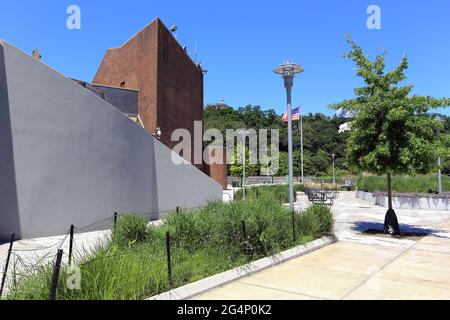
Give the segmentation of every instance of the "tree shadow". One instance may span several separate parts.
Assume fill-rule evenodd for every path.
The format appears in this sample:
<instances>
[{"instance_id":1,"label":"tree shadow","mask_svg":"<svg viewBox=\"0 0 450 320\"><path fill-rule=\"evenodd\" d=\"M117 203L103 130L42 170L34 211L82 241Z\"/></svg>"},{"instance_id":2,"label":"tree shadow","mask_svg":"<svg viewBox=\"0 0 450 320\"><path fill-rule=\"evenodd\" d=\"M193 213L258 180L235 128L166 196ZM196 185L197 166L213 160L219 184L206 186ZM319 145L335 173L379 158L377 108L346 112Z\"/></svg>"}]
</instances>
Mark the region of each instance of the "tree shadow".
<instances>
[{"instance_id":1,"label":"tree shadow","mask_svg":"<svg viewBox=\"0 0 450 320\"><path fill-rule=\"evenodd\" d=\"M450 236L439 235L439 233L444 233L449 231L436 228L421 227L416 225L404 224L400 223L400 230L402 234L409 235L431 236L439 238L445 238L450 239ZM384 225L383 223L364 221L356 221L351 228L354 231L360 233L364 233L368 231L375 231L373 230L379 231L382 233L384 229Z\"/></svg>"}]
</instances>

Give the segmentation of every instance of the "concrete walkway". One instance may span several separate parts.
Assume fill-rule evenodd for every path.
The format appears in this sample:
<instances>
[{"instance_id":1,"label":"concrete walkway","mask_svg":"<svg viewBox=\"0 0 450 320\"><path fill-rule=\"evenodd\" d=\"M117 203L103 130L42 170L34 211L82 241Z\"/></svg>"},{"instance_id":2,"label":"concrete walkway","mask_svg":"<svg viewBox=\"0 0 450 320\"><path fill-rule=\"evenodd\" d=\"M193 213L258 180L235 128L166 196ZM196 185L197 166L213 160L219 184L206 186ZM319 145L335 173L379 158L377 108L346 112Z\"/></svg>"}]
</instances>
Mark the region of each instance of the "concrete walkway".
<instances>
[{"instance_id":1,"label":"concrete walkway","mask_svg":"<svg viewBox=\"0 0 450 320\"><path fill-rule=\"evenodd\" d=\"M450 217L448 212L440 211L396 210L404 231L428 232L428 236L420 240L400 239L360 235L361 231L381 228L386 209L371 205L354 197L354 193L342 193L333 209L336 220L335 232L340 242L320 250L245 278L217 289L212 290L196 297L197 300L208 299L292 299L296 300L311 299L450 299ZM302 206L308 205L302 196Z\"/></svg>"},{"instance_id":2,"label":"concrete walkway","mask_svg":"<svg viewBox=\"0 0 450 320\"><path fill-rule=\"evenodd\" d=\"M360 232L370 229L382 229L386 209L356 198L354 192L342 192L333 209L336 223L335 232L339 243L225 286L196 297L196 299L386 299L426 299L431 298L450 299L450 212L431 210L396 210L403 231L418 231L427 232L429 236L419 241L371 236L362 236ZM13 261L19 256L26 264L31 265L45 258L52 261L58 248L68 249L67 235L62 236L18 241L14 244L15 253ZM107 231L75 234L75 248L92 248L109 235ZM8 244L0 244L0 277L6 258ZM296 209L306 208L309 204L306 196L302 195Z\"/></svg>"}]
</instances>

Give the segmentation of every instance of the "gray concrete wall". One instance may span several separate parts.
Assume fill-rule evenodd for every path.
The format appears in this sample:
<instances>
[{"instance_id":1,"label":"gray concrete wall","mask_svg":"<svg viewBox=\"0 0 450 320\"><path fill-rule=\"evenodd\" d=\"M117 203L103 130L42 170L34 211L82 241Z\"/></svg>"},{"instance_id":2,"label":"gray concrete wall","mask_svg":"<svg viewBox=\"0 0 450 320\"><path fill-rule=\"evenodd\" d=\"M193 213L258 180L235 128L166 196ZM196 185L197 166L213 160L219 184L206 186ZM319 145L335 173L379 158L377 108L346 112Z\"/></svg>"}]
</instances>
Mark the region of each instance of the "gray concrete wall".
<instances>
[{"instance_id":1,"label":"gray concrete wall","mask_svg":"<svg viewBox=\"0 0 450 320\"><path fill-rule=\"evenodd\" d=\"M9 234L4 234L4 232L10 233L19 223L17 189L15 175L12 135L9 106L6 76L6 68L4 58L4 50L0 44L0 197L1 201L0 212L5 214L0 214L0 240L8 238Z\"/></svg>"},{"instance_id":2,"label":"gray concrete wall","mask_svg":"<svg viewBox=\"0 0 450 320\"><path fill-rule=\"evenodd\" d=\"M203 205L209 201L219 200L222 201L223 197L223 190L221 185L208 176L196 167L189 164L174 165L171 159L172 152L168 153L165 151L170 150L163 144L155 139L155 147L156 167L155 169L157 185L159 210L164 211L170 210L178 206L182 208L195 208ZM174 157L181 161L187 161L174 154ZM179 175L181 169L184 175ZM200 179L197 177L204 177L204 179Z\"/></svg>"},{"instance_id":3,"label":"gray concrete wall","mask_svg":"<svg viewBox=\"0 0 450 320\"><path fill-rule=\"evenodd\" d=\"M444 210L446 211L450 210L450 199L446 198L432 197L409 197L405 196L401 197L397 196L393 196L393 209L412 209L435 210ZM361 191L356 191L356 197L363 200L370 202L371 204L378 205L383 207L388 208L388 197L383 195L375 195L374 193Z\"/></svg>"},{"instance_id":4,"label":"gray concrete wall","mask_svg":"<svg viewBox=\"0 0 450 320\"><path fill-rule=\"evenodd\" d=\"M178 206L186 207L199 206L210 200L220 200L222 196L221 186L191 165L176 166L171 160L171 151L112 106L81 86L5 42L0 41L0 194L0 237L5 238L5 234L15 232L21 238L28 238L64 234L71 224L84 226L112 216L114 212L156 213L151 217L158 219L156 212L174 209ZM109 226L109 222L94 228L101 229Z\"/></svg>"}]
</instances>

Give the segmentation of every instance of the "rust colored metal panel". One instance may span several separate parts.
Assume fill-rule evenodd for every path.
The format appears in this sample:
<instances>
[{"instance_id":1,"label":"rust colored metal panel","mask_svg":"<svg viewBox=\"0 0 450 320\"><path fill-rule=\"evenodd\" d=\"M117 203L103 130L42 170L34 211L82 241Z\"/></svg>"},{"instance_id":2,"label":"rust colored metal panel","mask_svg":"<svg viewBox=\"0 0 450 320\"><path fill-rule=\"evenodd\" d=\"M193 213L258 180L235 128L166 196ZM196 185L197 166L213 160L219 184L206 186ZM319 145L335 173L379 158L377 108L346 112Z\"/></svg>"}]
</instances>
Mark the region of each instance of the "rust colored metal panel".
<instances>
[{"instance_id":1,"label":"rust colored metal panel","mask_svg":"<svg viewBox=\"0 0 450 320\"><path fill-rule=\"evenodd\" d=\"M214 146L215 147L207 147L209 158L209 165L205 163L205 172L214 180L221 185L224 190L228 189L227 180L228 170L226 162L226 148Z\"/></svg>"}]
</instances>

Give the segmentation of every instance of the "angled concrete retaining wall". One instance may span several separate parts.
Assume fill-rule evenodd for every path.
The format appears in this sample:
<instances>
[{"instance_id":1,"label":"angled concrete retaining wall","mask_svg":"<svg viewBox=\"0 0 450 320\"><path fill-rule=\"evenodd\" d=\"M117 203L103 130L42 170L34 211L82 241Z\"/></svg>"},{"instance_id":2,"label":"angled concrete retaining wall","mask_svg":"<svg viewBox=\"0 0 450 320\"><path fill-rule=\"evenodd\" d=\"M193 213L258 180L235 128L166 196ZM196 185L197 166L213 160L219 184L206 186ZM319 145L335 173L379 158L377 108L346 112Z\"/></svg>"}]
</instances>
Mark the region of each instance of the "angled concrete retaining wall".
<instances>
[{"instance_id":1,"label":"angled concrete retaining wall","mask_svg":"<svg viewBox=\"0 0 450 320\"><path fill-rule=\"evenodd\" d=\"M393 207L399 209L418 209L441 210L450 210L450 199L446 198L441 198L431 197L427 198L413 197L393 197ZM356 196L361 199L370 202L370 203L388 208L388 197L383 195L377 195L373 193L361 191L357 191Z\"/></svg>"},{"instance_id":2,"label":"angled concrete retaining wall","mask_svg":"<svg viewBox=\"0 0 450 320\"><path fill-rule=\"evenodd\" d=\"M178 166L171 161L171 151L112 106L81 86L5 42L0 40L0 238L7 239L12 231L20 238L29 238L62 234L66 233L70 225L83 226L112 216L114 212L154 213L152 219L161 217L155 212L171 210L178 206L190 208L203 205L208 201L222 200L222 187L189 163ZM97 230L107 227L96 225Z\"/></svg>"}]
</instances>

